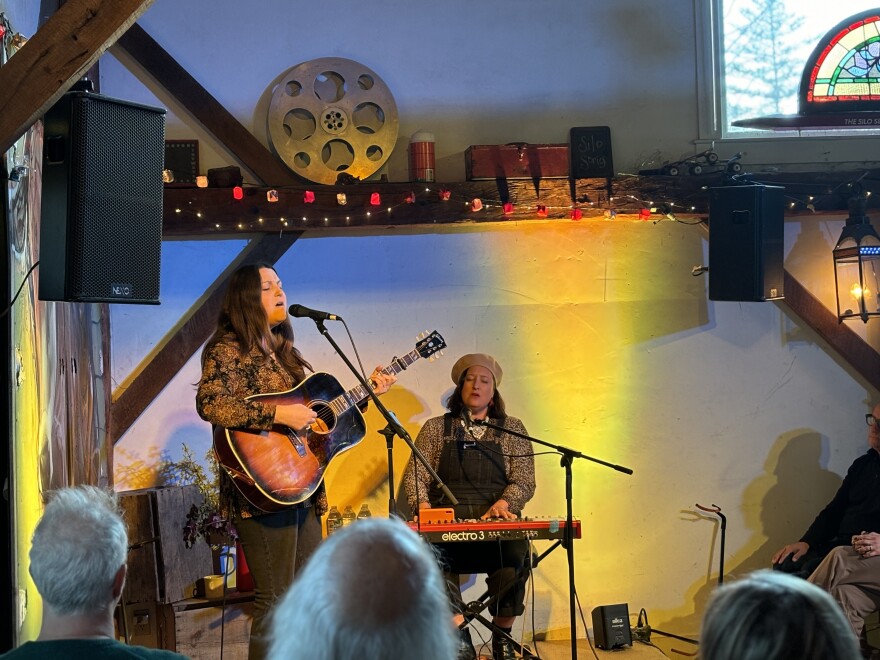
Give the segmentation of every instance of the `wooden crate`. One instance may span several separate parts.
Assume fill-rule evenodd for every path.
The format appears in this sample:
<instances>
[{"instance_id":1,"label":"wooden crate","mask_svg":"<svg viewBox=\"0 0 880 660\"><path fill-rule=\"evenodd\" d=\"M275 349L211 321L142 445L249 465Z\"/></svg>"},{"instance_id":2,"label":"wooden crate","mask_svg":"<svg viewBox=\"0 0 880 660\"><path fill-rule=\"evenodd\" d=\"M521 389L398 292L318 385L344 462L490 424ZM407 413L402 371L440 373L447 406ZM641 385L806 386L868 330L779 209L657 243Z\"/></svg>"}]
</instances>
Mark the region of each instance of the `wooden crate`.
<instances>
[{"instance_id":1,"label":"wooden crate","mask_svg":"<svg viewBox=\"0 0 880 660\"><path fill-rule=\"evenodd\" d=\"M173 650L174 638L174 614L171 606L153 602L138 602L127 604L121 602L115 613L116 638L128 644L153 648Z\"/></svg>"},{"instance_id":2,"label":"wooden crate","mask_svg":"<svg viewBox=\"0 0 880 660\"><path fill-rule=\"evenodd\" d=\"M502 178L517 179L564 178L569 177L569 148L567 144L540 144L515 143L503 145L471 145L465 152L466 179L470 181Z\"/></svg>"},{"instance_id":3,"label":"wooden crate","mask_svg":"<svg viewBox=\"0 0 880 660\"><path fill-rule=\"evenodd\" d=\"M246 660L248 655L248 646L253 607L252 594L229 596L224 609L216 600L193 599L173 605L175 642L173 650L195 660L215 660L221 657L221 642L223 660Z\"/></svg>"},{"instance_id":4,"label":"wooden crate","mask_svg":"<svg viewBox=\"0 0 880 660\"><path fill-rule=\"evenodd\" d=\"M210 546L200 539L192 548L186 548L183 539L183 530L190 507L203 501L202 495L195 486L176 486L128 491L119 494L120 507L124 510L128 528L130 549L128 560L128 573L123 598L123 603L155 602L168 604L192 597L196 579L214 573Z\"/></svg>"}]
</instances>

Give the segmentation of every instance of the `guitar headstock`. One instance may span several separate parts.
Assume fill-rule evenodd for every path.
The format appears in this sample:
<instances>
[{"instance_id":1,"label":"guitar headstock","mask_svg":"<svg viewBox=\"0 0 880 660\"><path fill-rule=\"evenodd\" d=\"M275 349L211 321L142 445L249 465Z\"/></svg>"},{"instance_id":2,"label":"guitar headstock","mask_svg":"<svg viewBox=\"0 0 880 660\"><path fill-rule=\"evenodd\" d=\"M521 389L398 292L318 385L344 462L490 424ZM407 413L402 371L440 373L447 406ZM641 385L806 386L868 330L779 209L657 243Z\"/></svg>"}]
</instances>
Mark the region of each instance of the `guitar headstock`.
<instances>
[{"instance_id":1,"label":"guitar headstock","mask_svg":"<svg viewBox=\"0 0 880 660\"><path fill-rule=\"evenodd\" d=\"M447 347L445 341L441 335L436 331L429 332L425 331L419 335L419 339L416 344L415 349L421 358L433 360L441 356L441 351Z\"/></svg>"}]
</instances>

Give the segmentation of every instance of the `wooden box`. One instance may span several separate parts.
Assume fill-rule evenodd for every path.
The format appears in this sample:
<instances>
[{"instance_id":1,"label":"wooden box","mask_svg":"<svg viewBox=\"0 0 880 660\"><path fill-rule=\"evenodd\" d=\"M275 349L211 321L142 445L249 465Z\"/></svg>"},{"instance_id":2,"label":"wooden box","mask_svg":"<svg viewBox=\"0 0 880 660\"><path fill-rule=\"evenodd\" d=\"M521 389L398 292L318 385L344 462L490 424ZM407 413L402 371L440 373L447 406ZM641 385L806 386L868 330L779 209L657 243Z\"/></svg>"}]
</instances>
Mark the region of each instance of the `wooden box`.
<instances>
[{"instance_id":1,"label":"wooden box","mask_svg":"<svg viewBox=\"0 0 880 660\"><path fill-rule=\"evenodd\" d=\"M503 145L471 145L465 152L466 179L470 181L502 178L517 179L564 178L569 177L569 146L565 144L543 144L512 143Z\"/></svg>"},{"instance_id":2,"label":"wooden box","mask_svg":"<svg viewBox=\"0 0 880 660\"><path fill-rule=\"evenodd\" d=\"M129 543L128 572L123 598L124 603L154 602L171 603L192 597L196 579L214 573L210 547L201 539L191 548L186 548L183 539L183 530L191 505L202 503L203 497L195 486L176 486L119 492L119 501L128 525Z\"/></svg>"},{"instance_id":3,"label":"wooden box","mask_svg":"<svg viewBox=\"0 0 880 660\"><path fill-rule=\"evenodd\" d=\"M193 599L174 604L174 646L169 648L194 660L215 660L221 657L225 660L246 660L248 656L248 648L253 606L253 594L240 594L228 596L225 606L219 605L216 600Z\"/></svg>"},{"instance_id":4,"label":"wooden box","mask_svg":"<svg viewBox=\"0 0 880 660\"><path fill-rule=\"evenodd\" d=\"M254 594L233 592L227 595L226 602L221 599L204 599L192 598L169 604L146 602L132 603L116 611L116 626L117 638L129 644L178 652L194 660L215 660L221 657L225 660L247 660Z\"/></svg>"}]
</instances>

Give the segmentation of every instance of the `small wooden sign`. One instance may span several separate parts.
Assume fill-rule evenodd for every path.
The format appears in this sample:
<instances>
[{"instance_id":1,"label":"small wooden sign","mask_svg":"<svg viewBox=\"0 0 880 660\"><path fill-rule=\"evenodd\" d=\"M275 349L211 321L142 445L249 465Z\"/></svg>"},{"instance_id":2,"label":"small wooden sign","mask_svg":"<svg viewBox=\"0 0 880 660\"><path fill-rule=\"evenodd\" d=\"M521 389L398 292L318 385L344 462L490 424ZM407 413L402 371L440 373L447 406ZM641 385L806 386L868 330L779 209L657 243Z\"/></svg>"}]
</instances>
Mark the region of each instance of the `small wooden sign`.
<instances>
[{"instance_id":1,"label":"small wooden sign","mask_svg":"<svg viewBox=\"0 0 880 660\"><path fill-rule=\"evenodd\" d=\"M570 129L569 149L570 163L570 175L571 179L596 178L610 178L614 176L611 141L610 126L595 126L593 127L574 127Z\"/></svg>"}]
</instances>

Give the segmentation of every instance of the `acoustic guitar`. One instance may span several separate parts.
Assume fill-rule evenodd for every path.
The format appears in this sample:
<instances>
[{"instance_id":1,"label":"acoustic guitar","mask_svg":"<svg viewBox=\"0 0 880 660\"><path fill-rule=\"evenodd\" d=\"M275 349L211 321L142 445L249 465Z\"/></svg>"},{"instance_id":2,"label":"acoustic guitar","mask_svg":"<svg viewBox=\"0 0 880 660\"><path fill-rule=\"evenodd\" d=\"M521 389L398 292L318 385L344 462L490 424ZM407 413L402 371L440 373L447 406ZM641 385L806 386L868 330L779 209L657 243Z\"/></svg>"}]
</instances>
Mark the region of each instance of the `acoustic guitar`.
<instances>
[{"instance_id":1,"label":"acoustic guitar","mask_svg":"<svg viewBox=\"0 0 880 660\"><path fill-rule=\"evenodd\" d=\"M366 424L357 404L369 395L361 384L345 392L335 378L327 373L318 372L311 375L291 390L250 396L247 400L271 404L299 403L308 406L317 413L317 420L308 430L298 433L285 425L276 424L269 430L216 428L214 435L214 451L219 463L241 493L252 505L266 512L274 512L303 501L312 495L321 484L328 466L333 459L362 440L366 432ZM389 365L381 370L384 374L398 374L420 358L433 359L447 346L442 338L435 330L417 342L413 350L401 358L395 357Z\"/></svg>"}]
</instances>

